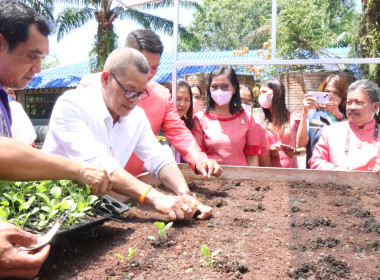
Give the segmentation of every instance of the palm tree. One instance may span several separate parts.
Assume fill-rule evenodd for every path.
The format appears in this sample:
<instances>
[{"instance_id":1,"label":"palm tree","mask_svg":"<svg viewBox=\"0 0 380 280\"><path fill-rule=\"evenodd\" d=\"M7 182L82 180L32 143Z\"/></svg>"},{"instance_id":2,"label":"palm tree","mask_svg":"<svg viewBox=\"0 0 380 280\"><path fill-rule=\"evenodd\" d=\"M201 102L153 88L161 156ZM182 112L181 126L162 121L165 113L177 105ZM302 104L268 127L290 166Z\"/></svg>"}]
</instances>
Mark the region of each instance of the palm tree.
<instances>
[{"instance_id":1,"label":"palm tree","mask_svg":"<svg viewBox=\"0 0 380 280\"><path fill-rule=\"evenodd\" d=\"M57 39L58 41L69 32L82 26L87 22L93 19L97 21L98 27L94 47L92 51L92 66L93 70L98 71L102 69L106 58L111 51L117 47L117 36L114 31L114 21L118 18L122 20L127 19L133 20L146 29L151 29L155 31L161 31L172 36L173 28L173 22L161 17L152 15L144 11L159 8L173 6L174 0L164 0L160 2L142 5L132 8L125 9L116 2L109 0L69 0L67 1L60 1L72 5L65 8L60 12L56 20L57 32ZM181 7L190 8L199 8L197 1L181 0L179 2ZM185 39L191 36L184 28L180 26L179 31L181 36Z\"/></svg>"}]
</instances>

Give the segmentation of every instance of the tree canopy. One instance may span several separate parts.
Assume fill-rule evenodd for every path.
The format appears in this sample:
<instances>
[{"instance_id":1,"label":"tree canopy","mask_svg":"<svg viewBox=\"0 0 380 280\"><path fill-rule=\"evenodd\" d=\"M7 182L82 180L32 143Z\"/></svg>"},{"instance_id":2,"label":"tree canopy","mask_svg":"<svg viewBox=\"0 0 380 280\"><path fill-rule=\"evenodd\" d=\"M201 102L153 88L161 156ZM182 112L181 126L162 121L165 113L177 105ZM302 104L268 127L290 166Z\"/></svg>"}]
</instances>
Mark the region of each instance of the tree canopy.
<instances>
[{"instance_id":1,"label":"tree canopy","mask_svg":"<svg viewBox=\"0 0 380 280\"><path fill-rule=\"evenodd\" d=\"M278 0L278 20L277 47L280 54L287 58L313 57L313 52L305 53L301 51L307 49L318 50L322 48L337 46L348 46L353 36L352 23L358 21L353 0ZM258 49L262 47L262 43L271 38L271 22L272 2L267 0L242 0L238 1L228 0L205 0L195 14L194 24L187 29L193 34L193 39L186 42L181 42L180 46L181 50L230 50L245 47L252 49Z\"/></svg>"},{"instance_id":2,"label":"tree canopy","mask_svg":"<svg viewBox=\"0 0 380 280\"><path fill-rule=\"evenodd\" d=\"M194 15L194 23L187 29L194 37L187 41L180 40L180 49L192 51L201 50L231 50L239 47L245 36L250 32L258 28L266 23L268 18L271 14L271 1L265 0L210 0L205 0L203 4L197 10ZM256 48L260 46L268 38L250 43L249 48Z\"/></svg>"}]
</instances>

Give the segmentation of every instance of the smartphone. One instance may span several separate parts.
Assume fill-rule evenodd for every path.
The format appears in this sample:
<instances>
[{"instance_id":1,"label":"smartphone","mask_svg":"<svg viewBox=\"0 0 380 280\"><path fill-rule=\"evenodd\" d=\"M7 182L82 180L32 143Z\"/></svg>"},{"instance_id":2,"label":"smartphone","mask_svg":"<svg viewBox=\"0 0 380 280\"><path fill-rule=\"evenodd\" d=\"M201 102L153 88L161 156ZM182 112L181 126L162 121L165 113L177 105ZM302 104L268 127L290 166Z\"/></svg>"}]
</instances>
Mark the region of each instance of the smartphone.
<instances>
[{"instance_id":1,"label":"smartphone","mask_svg":"<svg viewBox=\"0 0 380 280\"><path fill-rule=\"evenodd\" d=\"M315 103L320 104L324 104L330 100L330 97L328 92L322 92L310 91L312 92L307 92L312 94L312 97L316 99Z\"/></svg>"},{"instance_id":2,"label":"smartphone","mask_svg":"<svg viewBox=\"0 0 380 280\"><path fill-rule=\"evenodd\" d=\"M280 144L281 148L284 150L289 151L294 149L289 145L284 144Z\"/></svg>"}]
</instances>

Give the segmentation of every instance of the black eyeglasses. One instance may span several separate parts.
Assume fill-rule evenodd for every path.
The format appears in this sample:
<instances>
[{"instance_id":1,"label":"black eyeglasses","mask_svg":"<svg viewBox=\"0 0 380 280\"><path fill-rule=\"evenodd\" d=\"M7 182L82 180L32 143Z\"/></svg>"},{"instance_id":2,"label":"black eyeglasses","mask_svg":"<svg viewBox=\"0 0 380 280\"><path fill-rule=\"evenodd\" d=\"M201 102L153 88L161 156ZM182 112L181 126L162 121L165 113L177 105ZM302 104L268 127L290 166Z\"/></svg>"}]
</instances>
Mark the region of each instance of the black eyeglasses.
<instances>
[{"instance_id":1,"label":"black eyeglasses","mask_svg":"<svg viewBox=\"0 0 380 280\"><path fill-rule=\"evenodd\" d=\"M148 96L149 98L149 93L147 90L140 92L130 91L125 88L124 87L118 80L112 72L110 72L110 73L117 83L122 89L124 92L124 96L128 99L138 98L136 99L140 100L138 101L146 99Z\"/></svg>"},{"instance_id":2,"label":"black eyeglasses","mask_svg":"<svg viewBox=\"0 0 380 280\"><path fill-rule=\"evenodd\" d=\"M229 88L229 84L219 84L221 85L215 84L211 84L211 90L215 91L219 89L219 88L223 91L227 91Z\"/></svg>"}]
</instances>

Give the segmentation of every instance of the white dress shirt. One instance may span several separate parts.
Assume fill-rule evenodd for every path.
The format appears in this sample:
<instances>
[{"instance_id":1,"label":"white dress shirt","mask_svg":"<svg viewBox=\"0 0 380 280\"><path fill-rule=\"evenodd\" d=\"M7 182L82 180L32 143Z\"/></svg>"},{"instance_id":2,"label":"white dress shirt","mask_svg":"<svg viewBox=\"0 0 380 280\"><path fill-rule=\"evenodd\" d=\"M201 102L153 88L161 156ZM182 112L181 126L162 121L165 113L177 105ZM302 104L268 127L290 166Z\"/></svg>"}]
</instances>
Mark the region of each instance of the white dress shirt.
<instances>
[{"instance_id":1,"label":"white dress shirt","mask_svg":"<svg viewBox=\"0 0 380 280\"><path fill-rule=\"evenodd\" d=\"M151 129L149 122L143 110L137 106L125 117L119 117L119 119L114 125L112 117L107 108L100 90L95 90L91 88L85 88L66 91L57 101L53 110L49 125L49 130L43 146L43 150L49 153L61 155L70 158L96 164L105 168L110 175L117 166L124 168L133 151L144 163L144 169L152 173L157 176L160 169L167 164L175 161L171 153L164 148L157 140Z\"/></svg>"}]
</instances>

